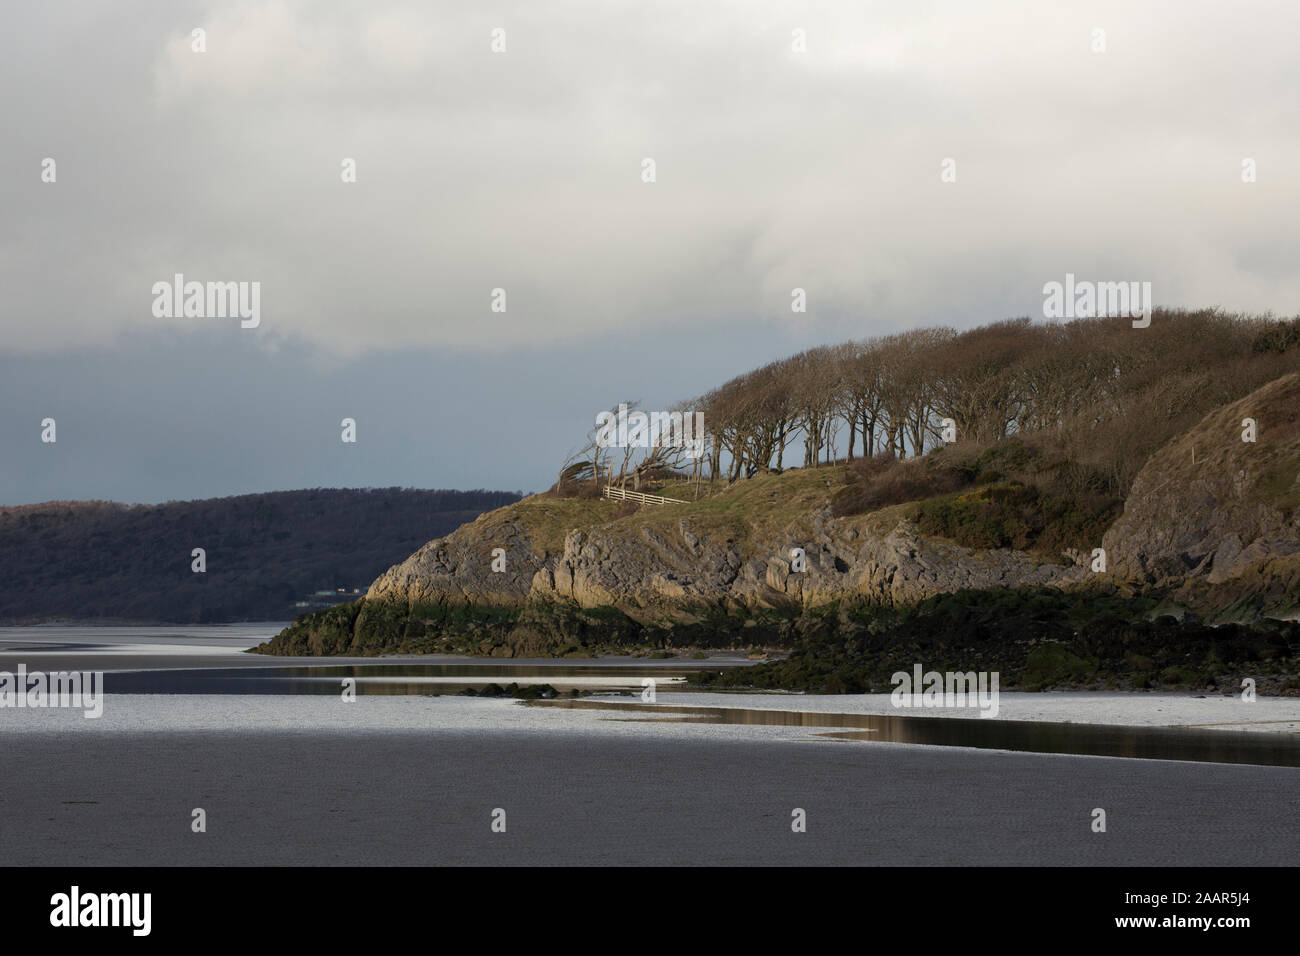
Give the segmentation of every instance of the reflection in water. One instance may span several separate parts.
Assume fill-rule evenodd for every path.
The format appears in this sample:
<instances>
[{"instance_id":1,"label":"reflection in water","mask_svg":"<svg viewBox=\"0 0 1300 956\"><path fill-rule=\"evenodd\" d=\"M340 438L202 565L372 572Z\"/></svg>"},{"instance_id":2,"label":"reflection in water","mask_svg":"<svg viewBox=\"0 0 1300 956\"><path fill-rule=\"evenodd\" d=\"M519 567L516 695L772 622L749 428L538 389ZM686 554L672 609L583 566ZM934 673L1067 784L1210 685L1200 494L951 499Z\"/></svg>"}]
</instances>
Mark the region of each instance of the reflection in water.
<instances>
[{"instance_id":1,"label":"reflection in water","mask_svg":"<svg viewBox=\"0 0 1300 956\"><path fill-rule=\"evenodd\" d=\"M524 706L554 706L581 709L621 710L690 717L706 723L852 729L843 732L818 735L842 739L1048 753L1300 767L1300 735L1178 728L1114 726L1038 721L1020 721L965 718L843 714L631 703L595 700L529 702Z\"/></svg>"},{"instance_id":2,"label":"reflection in water","mask_svg":"<svg viewBox=\"0 0 1300 956\"><path fill-rule=\"evenodd\" d=\"M1300 735L1191 728L1105 726L1073 723L942 717L845 714L641 703L629 701L573 699L528 702L524 706L555 706L654 714L656 718L632 717L614 719L804 727L824 729L819 737L1050 753L1300 767ZM654 677L658 692L686 689L685 676L702 667L685 663L668 665L555 665L479 663L316 665L298 667L218 668L105 672L105 692L123 694L204 694L339 695L343 678L355 678L357 695L454 695L467 688L481 690L490 683L549 684L564 693L574 690L639 693L643 677Z\"/></svg>"}]
</instances>

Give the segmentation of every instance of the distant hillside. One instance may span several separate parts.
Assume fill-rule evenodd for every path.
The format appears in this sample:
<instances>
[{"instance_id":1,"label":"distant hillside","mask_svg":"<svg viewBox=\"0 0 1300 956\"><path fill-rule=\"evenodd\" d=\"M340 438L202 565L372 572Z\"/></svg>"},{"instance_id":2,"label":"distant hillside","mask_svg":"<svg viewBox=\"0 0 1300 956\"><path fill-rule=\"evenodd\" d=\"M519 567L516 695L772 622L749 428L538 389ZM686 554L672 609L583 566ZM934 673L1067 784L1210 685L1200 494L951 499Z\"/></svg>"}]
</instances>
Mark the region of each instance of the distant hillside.
<instances>
[{"instance_id":1,"label":"distant hillside","mask_svg":"<svg viewBox=\"0 0 1300 956\"><path fill-rule=\"evenodd\" d=\"M54 502L0 509L0 622L14 624L56 620L87 620L186 623L289 619L309 608L348 599L390 566L395 555L404 555L488 511L518 501L520 494L494 491L430 491L391 489L313 489L151 505L127 505L110 502ZM206 573L193 573L191 553L197 547L206 551Z\"/></svg>"}]
</instances>

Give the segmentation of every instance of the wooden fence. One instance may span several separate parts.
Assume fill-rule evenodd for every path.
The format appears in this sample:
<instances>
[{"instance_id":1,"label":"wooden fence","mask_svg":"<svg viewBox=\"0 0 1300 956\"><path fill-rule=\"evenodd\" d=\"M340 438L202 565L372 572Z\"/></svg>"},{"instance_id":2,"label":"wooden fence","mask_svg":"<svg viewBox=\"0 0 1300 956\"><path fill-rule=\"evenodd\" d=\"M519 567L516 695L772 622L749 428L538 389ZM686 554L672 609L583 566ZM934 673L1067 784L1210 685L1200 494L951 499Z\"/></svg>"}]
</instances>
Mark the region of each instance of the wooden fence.
<instances>
[{"instance_id":1,"label":"wooden fence","mask_svg":"<svg viewBox=\"0 0 1300 956\"><path fill-rule=\"evenodd\" d=\"M633 491L607 485L604 489L604 497L616 500L630 500L645 504L654 504L661 505L669 503L688 503L683 500L670 498Z\"/></svg>"}]
</instances>

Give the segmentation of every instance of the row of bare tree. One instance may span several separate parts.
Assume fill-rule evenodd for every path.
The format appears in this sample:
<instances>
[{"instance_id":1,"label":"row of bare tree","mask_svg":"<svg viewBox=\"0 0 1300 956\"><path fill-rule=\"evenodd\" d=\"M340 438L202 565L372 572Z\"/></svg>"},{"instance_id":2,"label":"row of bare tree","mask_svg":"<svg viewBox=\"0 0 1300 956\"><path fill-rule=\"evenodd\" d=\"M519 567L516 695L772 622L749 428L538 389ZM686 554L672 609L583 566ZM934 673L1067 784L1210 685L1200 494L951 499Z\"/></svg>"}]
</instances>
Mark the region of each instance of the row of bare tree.
<instances>
[{"instance_id":1,"label":"row of bare tree","mask_svg":"<svg viewBox=\"0 0 1300 956\"><path fill-rule=\"evenodd\" d=\"M616 462L590 445L582 452L584 472L623 481L667 468L693 467L710 478L733 480L797 463L806 467L857 455L891 454L898 458L920 455L948 439L989 443L1014 434L1050 435L1069 459L1102 470L1113 490L1122 493L1153 449L1215 408L1300 365L1300 348L1282 352L1251 347L1277 323L1270 317L1250 317L1215 311L1156 310L1149 328L1134 328L1128 318L1081 319L1065 323L1013 319L959 332L949 328L929 328L809 350L743 374L679 408L705 412L704 470L680 448L661 443L638 454L621 448Z\"/></svg>"}]
</instances>

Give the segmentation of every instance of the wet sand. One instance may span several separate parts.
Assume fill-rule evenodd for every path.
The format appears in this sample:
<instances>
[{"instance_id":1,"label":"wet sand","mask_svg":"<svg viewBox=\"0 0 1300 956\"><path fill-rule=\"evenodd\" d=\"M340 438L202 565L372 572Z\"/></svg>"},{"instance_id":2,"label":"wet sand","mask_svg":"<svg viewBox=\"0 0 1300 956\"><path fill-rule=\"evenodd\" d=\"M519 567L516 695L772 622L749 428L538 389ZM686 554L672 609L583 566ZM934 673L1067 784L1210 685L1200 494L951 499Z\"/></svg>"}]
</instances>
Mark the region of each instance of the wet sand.
<instances>
[{"instance_id":1,"label":"wet sand","mask_svg":"<svg viewBox=\"0 0 1300 956\"><path fill-rule=\"evenodd\" d=\"M110 694L98 720L67 710L0 710L0 859L9 865L557 864L960 865L1293 865L1300 852L1300 768L1027 753L844 739L818 727L691 723L660 714L525 706L509 700L363 695L350 704L333 695ZM0 631L0 671L25 663L29 670L293 666L314 662L240 654L253 630L71 629L61 635L45 628ZM1003 695L1003 719L1172 724L1255 724L1284 733L1295 716L1293 702L1254 705L1179 695ZM664 693L661 702L864 714L884 705L868 698ZM319 664L400 663L401 658L329 659ZM791 832L792 809L807 810L807 833ZM682 661L625 660L646 669L681 667ZM206 810L207 833L191 832L191 810ZM542 661L538 667L621 663L609 658L596 661ZM491 832L493 809L506 809L507 832ZM1092 809L1107 812L1107 833L1092 832ZM463 658L410 658L415 663L466 662Z\"/></svg>"},{"instance_id":2,"label":"wet sand","mask_svg":"<svg viewBox=\"0 0 1300 956\"><path fill-rule=\"evenodd\" d=\"M1137 865L1293 865L1300 852L1300 769L1031 754L827 739L800 728L694 725L525 707L507 701L377 698L346 706L314 698L114 698L100 721L65 712L29 713L0 735L7 771L0 779L0 858L12 865L538 864ZM207 833L191 833L191 810L207 811ZM507 833L490 832L492 810L506 809ZM791 832L791 811L807 810L807 833ZM1091 832L1091 810L1107 811L1107 833Z\"/></svg>"},{"instance_id":3,"label":"wet sand","mask_svg":"<svg viewBox=\"0 0 1300 956\"><path fill-rule=\"evenodd\" d=\"M1293 770L842 744L563 737L537 741L506 732L468 734L434 733L165 734L104 740L89 749L67 739L32 737L5 741L6 758L25 771L0 783L0 856L9 865L539 864L1140 865L1293 865L1300 853L1296 811L1300 774ZM1090 811L1099 805L1108 811L1108 833L1090 832ZM189 831L193 807L207 810L207 833ZM808 811L807 833L791 833L791 810ZM506 809L507 833L490 832L492 810Z\"/></svg>"}]
</instances>

